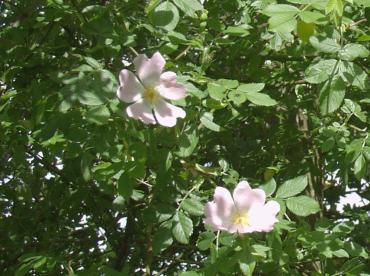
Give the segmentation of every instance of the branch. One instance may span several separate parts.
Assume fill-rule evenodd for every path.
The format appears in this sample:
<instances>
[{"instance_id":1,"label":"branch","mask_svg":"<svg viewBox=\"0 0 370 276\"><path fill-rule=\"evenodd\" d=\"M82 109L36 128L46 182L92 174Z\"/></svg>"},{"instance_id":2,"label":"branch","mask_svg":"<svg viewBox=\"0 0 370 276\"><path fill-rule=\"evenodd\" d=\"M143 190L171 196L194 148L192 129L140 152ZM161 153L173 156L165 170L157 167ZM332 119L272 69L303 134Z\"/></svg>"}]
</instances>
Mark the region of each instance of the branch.
<instances>
[{"instance_id":1,"label":"branch","mask_svg":"<svg viewBox=\"0 0 370 276\"><path fill-rule=\"evenodd\" d=\"M116 263L115 261L114 268L118 271L122 271L122 269L127 259L130 252L131 242L131 241L134 236L134 232L135 228L134 227L135 223L133 214L132 213L133 208L132 203L130 200L127 207L128 212L127 215L127 221L124 235L122 240L119 244L117 249L114 251L118 251L117 256Z\"/></svg>"}]
</instances>

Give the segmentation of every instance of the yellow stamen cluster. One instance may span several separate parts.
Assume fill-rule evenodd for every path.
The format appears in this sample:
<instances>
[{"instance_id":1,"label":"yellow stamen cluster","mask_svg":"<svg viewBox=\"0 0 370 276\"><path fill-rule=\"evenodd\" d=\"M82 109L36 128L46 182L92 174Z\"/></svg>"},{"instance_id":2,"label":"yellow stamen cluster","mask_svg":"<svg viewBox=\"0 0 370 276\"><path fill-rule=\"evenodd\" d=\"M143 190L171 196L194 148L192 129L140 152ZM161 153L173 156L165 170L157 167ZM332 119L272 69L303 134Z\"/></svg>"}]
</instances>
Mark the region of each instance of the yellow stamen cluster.
<instances>
[{"instance_id":1,"label":"yellow stamen cluster","mask_svg":"<svg viewBox=\"0 0 370 276\"><path fill-rule=\"evenodd\" d=\"M144 91L144 95L143 96L144 100L150 103L151 104L155 104L160 98L160 96L158 92L152 87L146 87Z\"/></svg>"},{"instance_id":2,"label":"yellow stamen cluster","mask_svg":"<svg viewBox=\"0 0 370 276\"><path fill-rule=\"evenodd\" d=\"M247 226L249 225L249 217L247 213L242 214L238 213L236 213L233 219L233 224Z\"/></svg>"}]
</instances>

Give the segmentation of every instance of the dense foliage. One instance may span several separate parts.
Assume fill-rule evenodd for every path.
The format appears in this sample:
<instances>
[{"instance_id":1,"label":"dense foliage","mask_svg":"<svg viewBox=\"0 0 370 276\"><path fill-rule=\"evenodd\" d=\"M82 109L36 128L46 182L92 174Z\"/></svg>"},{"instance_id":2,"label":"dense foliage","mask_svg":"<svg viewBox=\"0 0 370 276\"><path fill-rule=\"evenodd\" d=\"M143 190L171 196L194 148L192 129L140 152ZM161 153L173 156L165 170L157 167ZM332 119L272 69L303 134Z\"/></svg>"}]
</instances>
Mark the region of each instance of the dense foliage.
<instances>
[{"instance_id":1,"label":"dense foliage","mask_svg":"<svg viewBox=\"0 0 370 276\"><path fill-rule=\"evenodd\" d=\"M0 45L1 64L0 97L0 275L7 275L252 275L370 275L369 248L370 152L369 119L370 92L367 71L369 67L369 0L227 0L150 0L4 0L0 2L1 18ZM175 102L186 111L186 119L179 119L173 128L145 124L127 117L124 111L127 106L116 97L119 71L125 68L134 71L133 60L139 52L151 56L157 51L166 57L166 69L177 73L179 82L186 86L187 98ZM231 191L240 180L247 180L253 188L262 187L268 196L279 202L281 209L273 231L240 235L214 231L204 224L204 204L212 199L216 186L225 187ZM337 204L342 196L355 191L362 199L362 204L338 210Z\"/></svg>"}]
</instances>

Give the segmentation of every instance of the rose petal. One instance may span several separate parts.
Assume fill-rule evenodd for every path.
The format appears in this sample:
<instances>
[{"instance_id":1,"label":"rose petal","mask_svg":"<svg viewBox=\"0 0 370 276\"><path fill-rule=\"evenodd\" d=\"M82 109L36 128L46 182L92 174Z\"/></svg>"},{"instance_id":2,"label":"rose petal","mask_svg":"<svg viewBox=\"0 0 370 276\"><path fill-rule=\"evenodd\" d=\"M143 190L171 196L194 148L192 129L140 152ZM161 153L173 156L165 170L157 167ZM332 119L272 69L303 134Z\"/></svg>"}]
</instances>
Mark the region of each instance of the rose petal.
<instances>
[{"instance_id":1,"label":"rose petal","mask_svg":"<svg viewBox=\"0 0 370 276\"><path fill-rule=\"evenodd\" d=\"M167 72L162 73L160 77L160 81L163 82L168 83L168 85L172 83L176 83L176 80L177 76L175 72L169 71L165 71Z\"/></svg>"},{"instance_id":2,"label":"rose petal","mask_svg":"<svg viewBox=\"0 0 370 276\"><path fill-rule=\"evenodd\" d=\"M221 187L217 187L214 194L214 201L206 203L205 210L206 218L203 222L210 225L216 230L227 230L230 226L231 220L235 210L235 206L232 198L230 192L226 189Z\"/></svg>"},{"instance_id":3,"label":"rose petal","mask_svg":"<svg viewBox=\"0 0 370 276\"><path fill-rule=\"evenodd\" d=\"M165 60L159 52L156 52L150 59L145 55L142 54L137 56L134 60L134 63L138 76L145 86L153 86L157 84L158 83L165 64Z\"/></svg>"},{"instance_id":4,"label":"rose petal","mask_svg":"<svg viewBox=\"0 0 370 276\"><path fill-rule=\"evenodd\" d=\"M165 98L172 100L178 100L184 98L186 95L185 87L183 85L179 84L176 83L176 74L173 72L166 72L161 75L160 82L158 86L156 86L156 90Z\"/></svg>"},{"instance_id":5,"label":"rose petal","mask_svg":"<svg viewBox=\"0 0 370 276\"><path fill-rule=\"evenodd\" d=\"M261 189L251 189L247 181L241 181L234 190L233 195L234 200L235 204L239 210L246 210L250 209L253 205L263 205L265 201L266 195L265 197L265 192Z\"/></svg>"},{"instance_id":6,"label":"rose petal","mask_svg":"<svg viewBox=\"0 0 370 276\"><path fill-rule=\"evenodd\" d=\"M145 123L146 124L156 124L156 122L154 116L153 116L151 108L144 103L142 102L137 102L127 107L126 112L128 116L134 118L134 119L138 119Z\"/></svg>"},{"instance_id":7,"label":"rose petal","mask_svg":"<svg viewBox=\"0 0 370 276\"><path fill-rule=\"evenodd\" d=\"M235 209L235 205L230 193L228 190L222 187L216 187L214 195L214 202L216 203L217 207L217 213L220 218L228 224L229 224L230 217L233 215Z\"/></svg>"},{"instance_id":8,"label":"rose petal","mask_svg":"<svg viewBox=\"0 0 370 276\"><path fill-rule=\"evenodd\" d=\"M227 231L231 233L250 233L255 231L255 229L253 227L241 225L239 224L233 224L228 227Z\"/></svg>"},{"instance_id":9,"label":"rose petal","mask_svg":"<svg viewBox=\"0 0 370 276\"><path fill-rule=\"evenodd\" d=\"M136 101L140 99L144 91L144 88L139 81L135 75L131 72L125 69L119 73L120 86L117 90L117 94L118 98L127 103L135 102Z\"/></svg>"},{"instance_id":10,"label":"rose petal","mask_svg":"<svg viewBox=\"0 0 370 276\"><path fill-rule=\"evenodd\" d=\"M158 121L158 123L164 126L168 127L172 127L176 124L177 120L177 118L183 118L187 115L186 114L184 110L178 107L168 103L164 100L160 100L155 104L154 109L156 118Z\"/></svg>"},{"instance_id":11,"label":"rose petal","mask_svg":"<svg viewBox=\"0 0 370 276\"><path fill-rule=\"evenodd\" d=\"M279 213L280 209L280 204L278 202L271 200L266 203L264 207L269 213L274 215L275 216Z\"/></svg>"},{"instance_id":12,"label":"rose petal","mask_svg":"<svg viewBox=\"0 0 370 276\"><path fill-rule=\"evenodd\" d=\"M271 201L266 204L262 206L258 205L253 206L250 210L249 213L249 225L255 229L254 231L257 231L268 232L272 230L275 223L278 222L276 216L280 209L280 205L276 202L275 201Z\"/></svg>"},{"instance_id":13,"label":"rose petal","mask_svg":"<svg viewBox=\"0 0 370 276\"><path fill-rule=\"evenodd\" d=\"M212 202L208 202L205 206L205 212L206 218L204 219L204 223L210 225L213 229L215 231L222 230L226 230L226 228L222 225L223 223L222 219L218 216L217 211L218 208L217 207L216 203Z\"/></svg>"}]
</instances>

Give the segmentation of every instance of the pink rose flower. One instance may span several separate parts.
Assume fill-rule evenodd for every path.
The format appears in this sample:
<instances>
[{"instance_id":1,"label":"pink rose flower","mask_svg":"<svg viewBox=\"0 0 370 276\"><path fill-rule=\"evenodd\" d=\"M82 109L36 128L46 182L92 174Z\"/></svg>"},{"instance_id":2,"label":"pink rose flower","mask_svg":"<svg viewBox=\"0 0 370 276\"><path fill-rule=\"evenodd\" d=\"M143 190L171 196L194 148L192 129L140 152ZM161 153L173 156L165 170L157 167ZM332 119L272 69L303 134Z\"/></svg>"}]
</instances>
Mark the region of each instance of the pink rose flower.
<instances>
[{"instance_id":1,"label":"pink rose flower","mask_svg":"<svg viewBox=\"0 0 370 276\"><path fill-rule=\"evenodd\" d=\"M176 73L168 71L162 73L166 61L158 51L149 59L145 54L138 55L134 60L137 76L130 71L124 69L119 73L120 86L117 91L118 98L127 103L134 103L127 107L126 111L128 116L142 121L146 124L156 124L156 122L167 127L173 127L176 123L178 118L184 118L186 114L184 110L167 102L165 99L170 100L178 100L184 98L186 95L184 86L176 83Z\"/></svg>"},{"instance_id":2,"label":"pink rose flower","mask_svg":"<svg viewBox=\"0 0 370 276\"><path fill-rule=\"evenodd\" d=\"M280 205L275 201L270 201L265 204L266 195L262 189L252 189L246 181L242 181L236 186L232 197L228 190L221 187L217 187L214 194L214 200L205 204L205 213L206 217L204 223L212 226L214 231L223 230L232 233L236 233L267 232L272 230L274 225L277 221L276 216L280 209Z\"/></svg>"}]
</instances>

